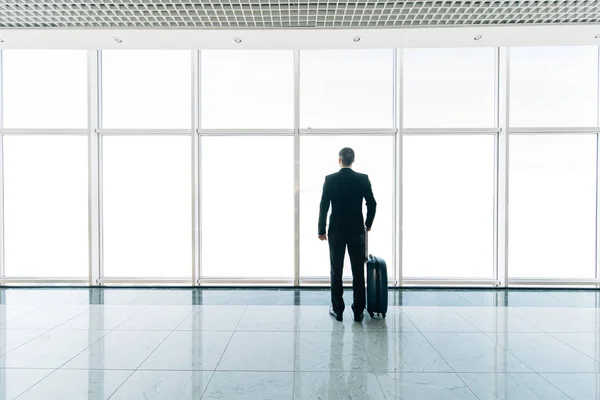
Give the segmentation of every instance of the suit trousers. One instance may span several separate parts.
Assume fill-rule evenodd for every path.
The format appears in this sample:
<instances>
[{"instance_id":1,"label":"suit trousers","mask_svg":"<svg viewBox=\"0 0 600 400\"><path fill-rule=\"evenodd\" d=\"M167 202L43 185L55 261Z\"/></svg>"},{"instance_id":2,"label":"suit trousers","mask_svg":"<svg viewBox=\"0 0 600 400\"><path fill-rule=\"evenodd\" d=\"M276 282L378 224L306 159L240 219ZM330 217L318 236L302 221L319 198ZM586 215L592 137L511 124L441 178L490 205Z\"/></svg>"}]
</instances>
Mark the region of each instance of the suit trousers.
<instances>
[{"instance_id":1,"label":"suit trousers","mask_svg":"<svg viewBox=\"0 0 600 400\"><path fill-rule=\"evenodd\" d=\"M353 303L352 308L355 313L361 313L364 309L366 305L365 272L364 274L365 256L365 237L364 233L353 233L351 234L329 234L328 238L330 255L331 297L332 305L335 312L340 314L344 312L345 306L343 298L343 267L346 249L347 248L351 264L353 279Z\"/></svg>"}]
</instances>

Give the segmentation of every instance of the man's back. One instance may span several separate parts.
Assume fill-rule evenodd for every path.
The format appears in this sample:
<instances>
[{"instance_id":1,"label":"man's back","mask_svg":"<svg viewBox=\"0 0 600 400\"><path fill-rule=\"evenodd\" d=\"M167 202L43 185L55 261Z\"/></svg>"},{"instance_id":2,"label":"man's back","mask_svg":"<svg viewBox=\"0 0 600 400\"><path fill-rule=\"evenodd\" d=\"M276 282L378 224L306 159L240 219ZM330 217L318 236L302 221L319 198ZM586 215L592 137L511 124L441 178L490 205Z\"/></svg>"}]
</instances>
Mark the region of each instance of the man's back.
<instances>
[{"instance_id":1,"label":"man's back","mask_svg":"<svg viewBox=\"0 0 600 400\"><path fill-rule=\"evenodd\" d=\"M326 176L320 207L319 224L319 234L325 234L326 218L330 203L332 207L332 213L330 218L329 231L329 235L336 234L349 234L362 233L366 224L367 228L371 228L375 214L376 204L369 179L367 175L358 173L349 168L341 168L339 172ZM367 221L363 220L362 206L364 198L366 200L367 208Z\"/></svg>"}]
</instances>

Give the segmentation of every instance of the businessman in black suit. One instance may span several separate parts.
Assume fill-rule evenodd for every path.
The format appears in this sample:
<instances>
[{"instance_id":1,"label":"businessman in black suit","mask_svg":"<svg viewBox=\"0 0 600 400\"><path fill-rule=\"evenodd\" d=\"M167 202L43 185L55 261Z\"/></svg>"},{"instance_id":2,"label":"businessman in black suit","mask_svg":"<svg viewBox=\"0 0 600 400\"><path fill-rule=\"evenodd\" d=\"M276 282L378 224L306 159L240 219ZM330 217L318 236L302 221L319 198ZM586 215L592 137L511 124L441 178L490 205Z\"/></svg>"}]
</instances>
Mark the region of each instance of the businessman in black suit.
<instances>
[{"instance_id":1,"label":"businessman in black suit","mask_svg":"<svg viewBox=\"0 0 600 400\"><path fill-rule=\"evenodd\" d=\"M343 297L343 267L345 252L347 247L351 263L353 278L353 305L354 319L358 322L362 320L366 303L364 267L365 259L365 228L370 231L374 220L376 209L376 203L368 176L356 172L351 168L355 158L355 152L350 148L343 148L339 153L340 171L327 176L325 180L320 206L318 229L319 240L329 240L331 287L331 301L330 314L339 321L343 320L342 316L345 308ZM326 218L331 204L332 210L329 223L328 237L326 233ZM365 222L362 211L363 199L366 199L367 215Z\"/></svg>"}]
</instances>

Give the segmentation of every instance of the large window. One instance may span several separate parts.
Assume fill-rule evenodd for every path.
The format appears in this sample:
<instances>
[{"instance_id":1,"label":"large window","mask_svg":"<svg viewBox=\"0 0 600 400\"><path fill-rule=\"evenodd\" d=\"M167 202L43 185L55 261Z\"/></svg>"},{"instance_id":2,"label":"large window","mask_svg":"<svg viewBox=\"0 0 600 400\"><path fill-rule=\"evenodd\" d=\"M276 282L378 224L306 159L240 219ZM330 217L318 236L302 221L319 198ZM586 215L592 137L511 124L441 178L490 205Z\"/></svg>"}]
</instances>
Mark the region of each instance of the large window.
<instances>
[{"instance_id":1,"label":"large window","mask_svg":"<svg viewBox=\"0 0 600 400\"><path fill-rule=\"evenodd\" d=\"M9 136L4 136L4 188L5 272L7 276L20 277L88 277L88 229L87 138L83 136L50 135L46 136Z\"/></svg>"},{"instance_id":2,"label":"large window","mask_svg":"<svg viewBox=\"0 0 600 400\"><path fill-rule=\"evenodd\" d=\"M493 272L494 137L490 135L436 136L404 136L403 185L403 273L405 277L420 278L492 278Z\"/></svg>"},{"instance_id":3,"label":"large window","mask_svg":"<svg viewBox=\"0 0 600 400\"><path fill-rule=\"evenodd\" d=\"M80 128L85 129L87 125L87 52L70 50L7 50L2 52L3 62L2 69L4 128L42 128L67 129Z\"/></svg>"},{"instance_id":4,"label":"large window","mask_svg":"<svg viewBox=\"0 0 600 400\"><path fill-rule=\"evenodd\" d=\"M477 128L494 126L494 48L463 48L461 49L404 49L403 107L404 111L403 128Z\"/></svg>"},{"instance_id":5,"label":"large window","mask_svg":"<svg viewBox=\"0 0 600 400\"><path fill-rule=\"evenodd\" d=\"M292 51L215 51L202 51L201 93L202 129L292 129L294 122L294 60Z\"/></svg>"},{"instance_id":6,"label":"large window","mask_svg":"<svg viewBox=\"0 0 600 400\"><path fill-rule=\"evenodd\" d=\"M391 279L394 275L392 252L393 232L393 203L394 169L393 155L394 141L392 136L326 136L316 135L300 137L300 272L303 277L329 277L330 268L327 242L318 241L318 226L319 206L325 175L339 171L338 154L343 147L352 147L356 154L355 170L369 175L377 205L377 212L372 230L369 235L369 252L385 259L388 263L388 273ZM352 276L347 253L344 271L346 276ZM366 206L363 213L366 217Z\"/></svg>"},{"instance_id":7,"label":"large window","mask_svg":"<svg viewBox=\"0 0 600 400\"><path fill-rule=\"evenodd\" d=\"M191 154L191 139L187 136L107 136L102 138L103 222L103 273L110 277L154 277L191 278L192 268L191 254L192 249Z\"/></svg>"},{"instance_id":8,"label":"large window","mask_svg":"<svg viewBox=\"0 0 600 400\"><path fill-rule=\"evenodd\" d=\"M292 278L294 271L294 189L293 140L291 136L273 137L202 137L202 153L202 275L208 277L256 278Z\"/></svg>"},{"instance_id":9,"label":"large window","mask_svg":"<svg viewBox=\"0 0 600 400\"><path fill-rule=\"evenodd\" d=\"M510 125L516 127L588 127L597 125L598 99L598 46L573 46L571 47L540 47L510 48Z\"/></svg>"},{"instance_id":10,"label":"large window","mask_svg":"<svg viewBox=\"0 0 600 400\"><path fill-rule=\"evenodd\" d=\"M191 129L191 51L169 50L162 51L152 50L111 50L102 52L102 106L103 128L118 129Z\"/></svg>"},{"instance_id":11,"label":"large window","mask_svg":"<svg viewBox=\"0 0 600 400\"><path fill-rule=\"evenodd\" d=\"M596 203L596 135L513 135L510 140L509 259L509 275L515 278L595 278Z\"/></svg>"},{"instance_id":12,"label":"large window","mask_svg":"<svg viewBox=\"0 0 600 400\"><path fill-rule=\"evenodd\" d=\"M342 128L393 128L393 50L341 50L339 51L301 51L300 56L300 127L317 129Z\"/></svg>"}]
</instances>

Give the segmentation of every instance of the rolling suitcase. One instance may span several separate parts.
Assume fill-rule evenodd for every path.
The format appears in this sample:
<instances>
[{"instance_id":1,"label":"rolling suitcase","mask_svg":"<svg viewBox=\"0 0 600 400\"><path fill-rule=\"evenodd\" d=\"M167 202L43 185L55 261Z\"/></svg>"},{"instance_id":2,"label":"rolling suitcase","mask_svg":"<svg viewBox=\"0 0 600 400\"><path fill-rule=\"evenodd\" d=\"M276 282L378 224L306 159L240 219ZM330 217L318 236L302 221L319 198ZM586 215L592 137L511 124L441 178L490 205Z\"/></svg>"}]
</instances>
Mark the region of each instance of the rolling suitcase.
<instances>
[{"instance_id":1,"label":"rolling suitcase","mask_svg":"<svg viewBox=\"0 0 600 400\"><path fill-rule=\"evenodd\" d=\"M384 319L386 316L388 304L388 284L387 267L385 261L381 258L368 254L368 232L365 232L365 237L366 241L365 245L366 261L367 287L367 311L372 319L375 314L381 314Z\"/></svg>"}]
</instances>

